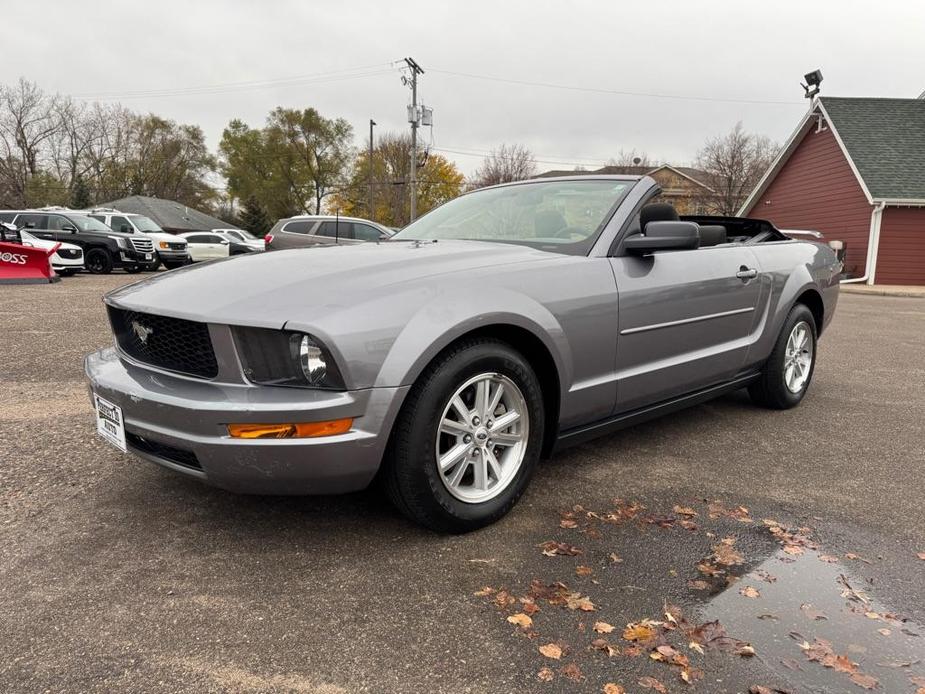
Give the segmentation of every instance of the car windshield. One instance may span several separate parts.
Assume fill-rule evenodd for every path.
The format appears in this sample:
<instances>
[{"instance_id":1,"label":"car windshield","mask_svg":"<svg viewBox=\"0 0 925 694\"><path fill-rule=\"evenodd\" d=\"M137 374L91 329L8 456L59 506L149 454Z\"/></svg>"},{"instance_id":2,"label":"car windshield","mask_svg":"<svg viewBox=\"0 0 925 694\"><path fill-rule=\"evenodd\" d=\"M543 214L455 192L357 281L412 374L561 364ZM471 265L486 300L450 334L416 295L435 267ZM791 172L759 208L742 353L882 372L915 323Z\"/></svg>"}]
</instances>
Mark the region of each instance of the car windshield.
<instances>
[{"instance_id":1,"label":"car windshield","mask_svg":"<svg viewBox=\"0 0 925 694\"><path fill-rule=\"evenodd\" d=\"M590 179L579 180L536 182L491 188L473 192L450 201L415 221L393 236L394 241L408 240L457 239L516 243L567 254L587 254L613 210L636 181L629 180Z\"/></svg>"},{"instance_id":2,"label":"car windshield","mask_svg":"<svg viewBox=\"0 0 925 694\"><path fill-rule=\"evenodd\" d=\"M143 232L163 232L163 229L155 222L146 216L139 215L131 217L137 229Z\"/></svg>"},{"instance_id":3,"label":"car windshield","mask_svg":"<svg viewBox=\"0 0 925 694\"><path fill-rule=\"evenodd\" d=\"M102 222L90 217L79 215L71 215L69 214L67 218L79 231L98 231L112 233L112 229Z\"/></svg>"}]
</instances>

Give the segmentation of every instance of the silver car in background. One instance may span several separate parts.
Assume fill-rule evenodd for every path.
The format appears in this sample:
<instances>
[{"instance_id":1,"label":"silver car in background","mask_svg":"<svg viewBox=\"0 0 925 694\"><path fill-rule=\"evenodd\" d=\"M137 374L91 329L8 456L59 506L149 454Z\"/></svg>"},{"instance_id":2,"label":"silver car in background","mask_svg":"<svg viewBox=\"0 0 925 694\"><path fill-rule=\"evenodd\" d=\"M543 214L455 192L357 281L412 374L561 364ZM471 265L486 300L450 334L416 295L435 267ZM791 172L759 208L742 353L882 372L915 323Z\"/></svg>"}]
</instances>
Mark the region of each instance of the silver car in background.
<instances>
[{"instance_id":1,"label":"silver car in background","mask_svg":"<svg viewBox=\"0 0 925 694\"><path fill-rule=\"evenodd\" d=\"M790 239L765 220L679 216L670 205L656 202L658 183L646 176L582 176L523 182L475 191L449 202L409 225L387 242L275 252L188 268L112 291L104 299L117 344L87 356L86 366L100 433L117 447L191 477L239 492L291 494L344 492L364 488L378 475L395 505L416 522L443 532L464 532L492 522L508 512L526 488L539 459L560 448L745 387L756 403L776 410L799 405L811 382L819 338L835 313L841 267L831 249L818 242Z\"/></svg>"},{"instance_id":2,"label":"silver car in background","mask_svg":"<svg viewBox=\"0 0 925 694\"><path fill-rule=\"evenodd\" d=\"M335 216L305 216L293 217L279 220L265 237L267 250L276 250L294 248L343 244L350 245L367 242L378 242L387 240L394 234L393 230L369 220L351 217Z\"/></svg>"}]
</instances>

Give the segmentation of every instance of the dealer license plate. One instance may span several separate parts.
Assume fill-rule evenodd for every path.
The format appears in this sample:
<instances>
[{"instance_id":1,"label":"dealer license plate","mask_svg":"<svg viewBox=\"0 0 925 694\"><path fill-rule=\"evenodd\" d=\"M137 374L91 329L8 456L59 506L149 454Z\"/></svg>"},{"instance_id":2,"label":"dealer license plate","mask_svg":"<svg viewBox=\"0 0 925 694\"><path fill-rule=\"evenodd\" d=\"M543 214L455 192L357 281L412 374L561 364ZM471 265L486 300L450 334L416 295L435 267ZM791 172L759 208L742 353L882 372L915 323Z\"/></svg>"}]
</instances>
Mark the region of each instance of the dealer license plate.
<instances>
[{"instance_id":1,"label":"dealer license plate","mask_svg":"<svg viewBox=\"0 0 925 694\"><path fill-rule=\"evenodd\" d=\"M145 260L149 260L147 261L153 260L153 254L149 253L146 253L144 257L145 257Z\"/></svg>"},{"instance_id":2,"label":"dealer license plate","mask_svg":"<svg viewBox=\"0 0 925 694\"><path fill-rule=\"evenodd\" d=\"M97 431L100 436L123 452L126 452L126 439L122 409L94 393L94 401L96 410L97 426Z\"/></svg>"}]
</instances>

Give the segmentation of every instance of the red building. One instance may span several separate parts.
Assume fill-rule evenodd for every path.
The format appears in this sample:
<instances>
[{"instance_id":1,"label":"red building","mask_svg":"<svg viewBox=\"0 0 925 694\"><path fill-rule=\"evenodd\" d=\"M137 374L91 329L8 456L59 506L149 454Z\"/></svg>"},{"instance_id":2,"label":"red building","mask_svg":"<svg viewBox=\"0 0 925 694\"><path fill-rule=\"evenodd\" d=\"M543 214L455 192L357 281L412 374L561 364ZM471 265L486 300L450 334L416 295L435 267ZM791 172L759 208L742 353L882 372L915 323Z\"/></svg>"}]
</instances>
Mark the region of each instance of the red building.
<instances>
[{"instance_id":1,"label":"red building","mask_svg":"<svg viewBox=\"0 0 925 694\"><path fill-rule=\"evenodd\" d=\"M843 240L846 245L845 271L851 277L867 283L925 285L925 99L819 97L815 102L739 212L744 215L768 219L781 229L819 230L827 240Z\"/></svg>"}]
</instances>

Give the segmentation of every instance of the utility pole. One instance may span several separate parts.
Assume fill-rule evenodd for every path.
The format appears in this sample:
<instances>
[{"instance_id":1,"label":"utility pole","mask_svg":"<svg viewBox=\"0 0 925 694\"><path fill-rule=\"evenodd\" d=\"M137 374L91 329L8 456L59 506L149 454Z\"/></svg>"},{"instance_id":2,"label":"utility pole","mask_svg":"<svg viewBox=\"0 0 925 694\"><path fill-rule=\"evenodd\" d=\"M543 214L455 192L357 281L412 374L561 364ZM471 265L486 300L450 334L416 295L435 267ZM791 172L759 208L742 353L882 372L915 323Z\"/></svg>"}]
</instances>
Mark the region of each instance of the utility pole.
<instances>
[{"instance_id":1,"label":"utility pole","mask_svg":"<svg viewBox=\"0 0 925 694\"><path fill-rule=\"evenodd\" d=\"M410 198L410 222L416 218L417 198L417 182L416 178L417 160L417 130L419 126L420 118L417 102L417 76L425 72L412 58L408 57L404 59L411 72L412 104L409 119L411 123L411 139Z\"/></svg>"},{"instance_id":2,"label":"utility pole","mask_svg":"<svg viewBox=\"0 0 925 694\"><path fill-rule=\"evenodd\" d=\"M376 123L373 119L370 119L369 124L369 151L367 164L368 168L368 206L367 215L369 219L372 219L373 201L373 153L374 149L373 142L373 129Z\"/></svg>"}]
</instances>

